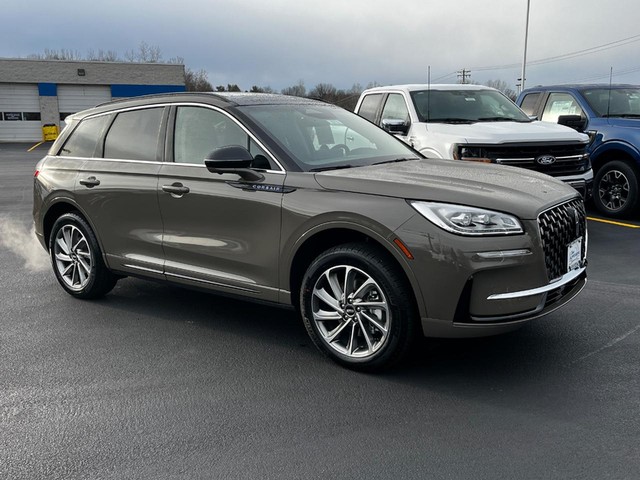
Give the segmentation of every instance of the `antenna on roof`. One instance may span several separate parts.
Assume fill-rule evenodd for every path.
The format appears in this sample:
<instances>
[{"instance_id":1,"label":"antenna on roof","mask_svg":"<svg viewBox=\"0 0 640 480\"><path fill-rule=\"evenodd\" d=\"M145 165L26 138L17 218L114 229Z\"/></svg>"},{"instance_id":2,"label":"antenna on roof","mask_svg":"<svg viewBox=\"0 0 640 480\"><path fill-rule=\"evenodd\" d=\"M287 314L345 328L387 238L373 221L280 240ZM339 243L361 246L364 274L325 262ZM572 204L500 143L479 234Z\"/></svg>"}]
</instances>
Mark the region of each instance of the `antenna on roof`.
<instances>
[{"instance_id":1,"label":"antenna on roof","mask_svg":"<svg viewBox=\"0 0 640 480\"><path fill-rule=\"evenodd\" d=\"M612 73L613 69L614 68L610 67L610 79L608 97L607 114L607 118L609 118L610 114L611 95L612 85Z\"/></svg>"},{"instance_id":2,"label":"antenna on roof","mask_svg":"<svg viewBox=\"0 0 640 480\"><path fill-rule=\"evenodd\" d=\"M428 67L428 81L427 100L427 120L426 118L427 124L430 120L430 85L431 77L430 68L430 64Z\"/></svg>"}]
</instances>

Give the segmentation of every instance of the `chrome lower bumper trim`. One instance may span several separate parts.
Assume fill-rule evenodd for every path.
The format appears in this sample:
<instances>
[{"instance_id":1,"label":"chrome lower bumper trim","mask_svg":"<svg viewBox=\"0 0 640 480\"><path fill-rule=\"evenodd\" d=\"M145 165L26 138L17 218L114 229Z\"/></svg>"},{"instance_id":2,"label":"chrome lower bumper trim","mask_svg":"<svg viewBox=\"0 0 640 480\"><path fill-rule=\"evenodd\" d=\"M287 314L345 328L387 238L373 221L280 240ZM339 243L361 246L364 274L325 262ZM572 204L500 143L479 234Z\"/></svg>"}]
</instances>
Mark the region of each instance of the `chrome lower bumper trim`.
<instances>
[{"instance_id":1,"label":"chrome lower bumper trim","mask_svg":"<svg viewBox=\"0 0 640 480\"><path fill-rule=\"evenodd\" d=\"M542 294L563 286L573 281L584 273L587 267L582 267L578 269L570 271L555 281L545 286L532 289L515 292L511 292L499 294L493 294L486 298L489 300L502 300L520 298Z\"/></svg>"}]
</instances>

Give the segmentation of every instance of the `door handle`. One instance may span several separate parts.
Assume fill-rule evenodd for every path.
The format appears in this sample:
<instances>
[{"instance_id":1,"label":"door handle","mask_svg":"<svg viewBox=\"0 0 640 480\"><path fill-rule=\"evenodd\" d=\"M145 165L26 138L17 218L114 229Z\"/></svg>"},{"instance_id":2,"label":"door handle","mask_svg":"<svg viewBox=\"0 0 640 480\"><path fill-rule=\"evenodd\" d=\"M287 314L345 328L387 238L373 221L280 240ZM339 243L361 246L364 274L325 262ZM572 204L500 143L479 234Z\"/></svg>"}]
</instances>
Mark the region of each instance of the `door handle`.
<instances>
[{"instance_id":1,"label":"door handle","mask_svg":"<svg viewBox=\"0 0 640 480\"><path fill-rule=\"evenodd\" d=\"M94 187L100 185L100 181L94 176L87 177L89 178L79 180L79 183L89 188L93 188Z\"/></svg>"},{"instance_id":2,"label":"door handle","mask_svg":"<svg viewBox=\"0 0 640 480\"><path fill-rule=\"evenodd\" d=\"M176 182L170 185L162 185L162 189L164 192L172 194L172 196L181 196L190 192L189 188L178 182Z\"/></svg>"}]
</instances>

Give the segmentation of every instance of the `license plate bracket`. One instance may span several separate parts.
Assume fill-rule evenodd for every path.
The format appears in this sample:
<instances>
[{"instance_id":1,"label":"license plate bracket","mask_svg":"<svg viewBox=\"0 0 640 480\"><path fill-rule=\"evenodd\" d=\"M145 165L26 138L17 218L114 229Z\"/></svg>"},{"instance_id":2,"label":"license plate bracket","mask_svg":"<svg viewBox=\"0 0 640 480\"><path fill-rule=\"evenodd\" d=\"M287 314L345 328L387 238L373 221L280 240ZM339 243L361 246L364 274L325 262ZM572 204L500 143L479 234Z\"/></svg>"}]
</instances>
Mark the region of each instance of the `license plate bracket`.
<instances>
[{"instance_id":1,"label":"license plate bracket","mask_svg":"<svg viewBox=\"0 0 640 480\"><path fill-rule=\"evenodd\" d=\"M582 253L582 237L580 237L570 243L567 248L567 272L578 269L581 267Z\"/></svg>"}]
</instances>

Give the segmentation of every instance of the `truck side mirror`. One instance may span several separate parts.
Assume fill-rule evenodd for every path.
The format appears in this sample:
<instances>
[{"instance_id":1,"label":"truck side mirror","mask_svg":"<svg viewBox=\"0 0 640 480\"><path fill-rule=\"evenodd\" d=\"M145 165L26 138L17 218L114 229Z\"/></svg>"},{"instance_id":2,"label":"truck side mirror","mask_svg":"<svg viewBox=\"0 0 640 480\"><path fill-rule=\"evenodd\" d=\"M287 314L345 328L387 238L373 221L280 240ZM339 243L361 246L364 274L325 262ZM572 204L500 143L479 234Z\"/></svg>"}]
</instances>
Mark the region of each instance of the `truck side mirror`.
<instances>
[{"instance_id":1,"label":"truck side mirror","mask_svg":"<svg viewBox=\"0 0 640 480\"><path fill-rule=\"evenodd\" d=\"M392 134L407 135L409 128L409 124L402 120L394 119L382 119L382 125L383 129Z\"/></svg>"},{"instance_id":2,"label":"truck side mirror","mask_svg":"<svg viewBox=\"0 0 640 480\"><path fill-rule=\"evenodd\" d=\"M561 125L567 126L581 132L585 129L586 125L586 119L578 115L560 115L558 118L557 123Z\"/></svg>"}]
</instances>

